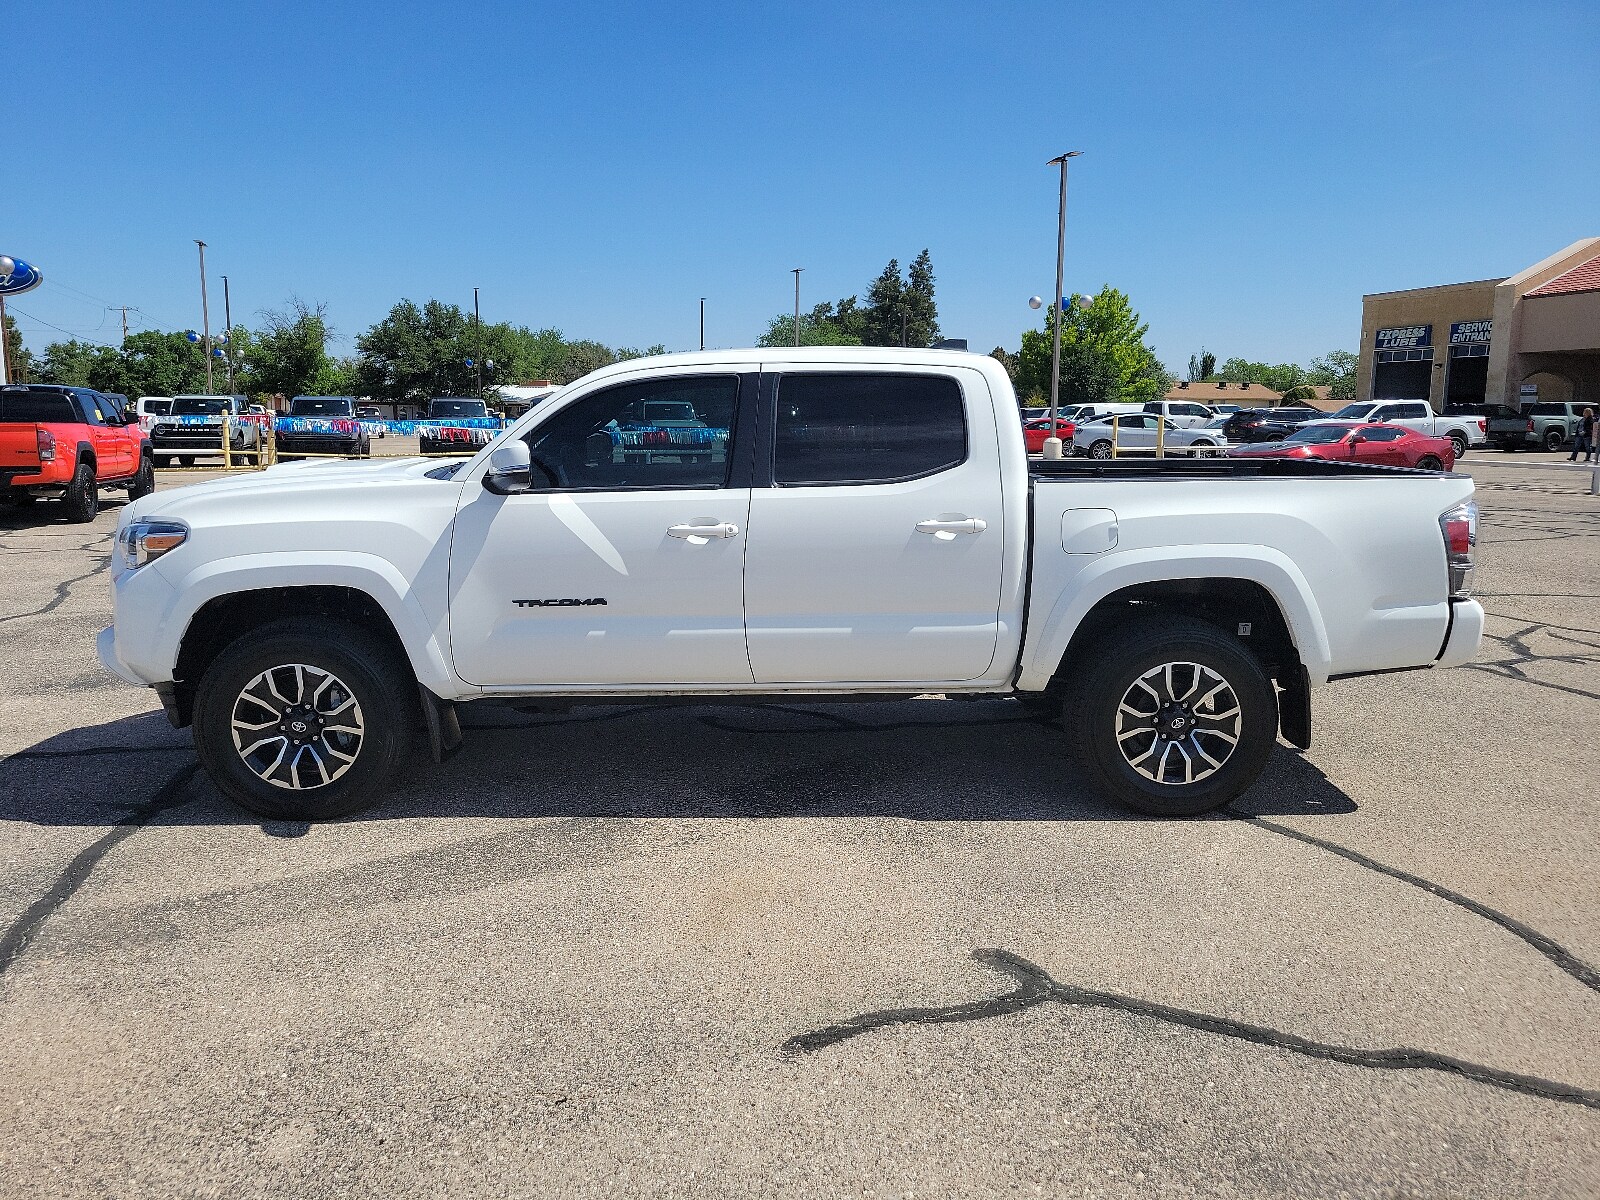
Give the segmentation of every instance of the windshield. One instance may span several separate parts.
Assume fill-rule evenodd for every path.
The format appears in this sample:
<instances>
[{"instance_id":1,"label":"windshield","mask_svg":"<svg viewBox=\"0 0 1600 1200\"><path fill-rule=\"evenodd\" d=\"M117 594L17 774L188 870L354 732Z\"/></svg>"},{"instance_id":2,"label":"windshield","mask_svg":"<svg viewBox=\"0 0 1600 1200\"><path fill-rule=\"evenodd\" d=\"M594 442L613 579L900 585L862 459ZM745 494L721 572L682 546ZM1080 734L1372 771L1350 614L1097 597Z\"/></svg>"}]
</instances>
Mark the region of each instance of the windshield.
<instances>
[{"instance_id":1,"label":"windshield","mask_svg":"<svg viewBox=\"0 0 1600 1200\"><path fill-rule=\"evenodd\" d=\"M1374 406L1369 403L1353 403L1345 406L1332 415L1337 419L1363 419Z\"/></svg>"},{"instance_id":2,"label":"windshield","mask_svg":"<svg viewBox=\"0 0 1600 1200\"><path fill-rule=\"evenodd\" d=\"M1304 444L1329 444L1341 441L1351 432L1350 427L1321 424L1301 426L1287 437L1283 441Z\"/></svg>"},{"instance_id":3,"label":"windshield","mask_svg":"<svg viewBox=\"0 0 1600 1200\"><path fill-rule=\"evenodd\" d=\"M465 418L486 416L487 411L485 402L472 400L433 400L429 407L429 416L435 418L447 418L458 417Z\"/></svg>"},{"instance_id":4,"label":"windshield","mask_svg":"<svg viewBox=\"0 0 1600 1200\"><path fill-rule=\"evenodd\" d=\"M156 415L166 415L171 411L172 401L163 399L159 400L151 399L142 402L145 413Z\"/></svg>"},{"instance_id":5,"label":"windshield","mask_svg":"<svg viewBox=\"0 0 1600 1200\"><path fill-rule=\"evenodd\" d=\"M229 402L225 398L181 398L174 400L171 410L172 415L217 415L229 410Z\"/></svg>"},{"instance_id":6,"label":"windshield","mask_svg":"<svg viewBox=\"0 0 1600 1200\"><path fill-rule=\"evenodd\" d=\"M326 396L296 396L290 402L290 414L297 416L321 416L348 417L354 413L354 397Z\"/></svg>"}]
</instances>

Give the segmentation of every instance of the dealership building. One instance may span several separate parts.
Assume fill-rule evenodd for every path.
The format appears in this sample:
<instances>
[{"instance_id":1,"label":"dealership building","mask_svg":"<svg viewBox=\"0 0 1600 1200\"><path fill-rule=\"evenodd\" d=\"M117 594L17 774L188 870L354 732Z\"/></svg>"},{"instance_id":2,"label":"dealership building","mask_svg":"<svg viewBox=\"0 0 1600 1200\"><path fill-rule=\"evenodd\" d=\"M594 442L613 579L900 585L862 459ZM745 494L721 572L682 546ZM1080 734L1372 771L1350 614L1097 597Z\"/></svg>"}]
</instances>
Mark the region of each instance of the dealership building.
<instances>
[{"instance_id":1,"label":"dealership building","mask_svg":"<svg viewBox=\"0 0 1600 1200\"><path fill-rule=\"evenodd\" d=\"M1436 412L1459 403L1518 405L1530 401L1600 403L1600 239L1590 237L1510 277L1375 294L1364 296L1357 387L1360 400L1427 399Z\"/></svg>"}]
</instances>

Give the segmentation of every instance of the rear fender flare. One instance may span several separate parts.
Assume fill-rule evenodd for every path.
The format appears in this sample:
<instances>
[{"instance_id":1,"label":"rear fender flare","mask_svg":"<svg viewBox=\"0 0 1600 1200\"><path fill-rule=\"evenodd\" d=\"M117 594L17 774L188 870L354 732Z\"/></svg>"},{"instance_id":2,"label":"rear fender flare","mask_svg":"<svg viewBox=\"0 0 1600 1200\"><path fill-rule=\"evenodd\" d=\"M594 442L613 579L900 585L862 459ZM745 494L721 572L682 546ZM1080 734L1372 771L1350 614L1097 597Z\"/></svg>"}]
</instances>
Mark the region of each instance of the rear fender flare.
<instances>
[{"instance_id":1,"label":"rear fender flare","mask_svg":"<svg viewBox=\"0 0 1600 1200\"><path fill-rule=\"evenodd\" d=\"M1325 683L1331 668L1331 653L1326 627L1308 581L1291 559L1270 547L1224 545L1153 548L1106 555L1078 572L1041 618L1037 633L1029 632L1017 685L1020 691L1043 690L1054 676L1079 626L1099 602L1122 590L1143 584L1186 579L1235 579L1258 583L1276 601L1311 684Z\"/></svg>"}]
</instances>

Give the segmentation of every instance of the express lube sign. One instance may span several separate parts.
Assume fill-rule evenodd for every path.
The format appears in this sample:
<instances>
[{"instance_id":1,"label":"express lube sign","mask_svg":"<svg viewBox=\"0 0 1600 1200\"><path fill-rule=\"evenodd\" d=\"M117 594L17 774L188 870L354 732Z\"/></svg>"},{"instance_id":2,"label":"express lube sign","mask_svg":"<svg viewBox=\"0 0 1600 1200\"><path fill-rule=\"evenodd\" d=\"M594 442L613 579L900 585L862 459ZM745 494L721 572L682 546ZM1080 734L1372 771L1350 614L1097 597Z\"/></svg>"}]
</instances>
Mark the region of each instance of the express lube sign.
<instances>
[{"instance_id":1,"label":"express lube sign","mask_svg":"<svg viewBox=\"0 0 1600 1200\"><path fill-rule=\"evenodd\" d=\"M1414 349L1431 345L1431 325L1414 325L1381 329L1376 331L1375 344L1377 350Z\"/></svg>"}]
</instances>

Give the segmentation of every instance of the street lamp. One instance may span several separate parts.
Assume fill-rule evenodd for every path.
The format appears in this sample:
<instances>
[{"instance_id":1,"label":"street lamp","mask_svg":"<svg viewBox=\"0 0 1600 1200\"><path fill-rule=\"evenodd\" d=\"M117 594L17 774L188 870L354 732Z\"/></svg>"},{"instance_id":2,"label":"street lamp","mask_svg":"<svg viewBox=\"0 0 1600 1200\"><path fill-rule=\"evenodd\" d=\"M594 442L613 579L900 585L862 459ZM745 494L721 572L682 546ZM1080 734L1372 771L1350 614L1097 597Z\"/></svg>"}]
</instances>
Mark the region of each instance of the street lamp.
<instances>
[{"instance_id":1,"label":"street lamp","mask_svg":"<svg viewBox=\"0 0 1600 1200\"><path fill-rule=\"evenodd\" d=\"M1060 460L1063 456L1063 443L1059 436L1057 426L1059 407L1059 379L1064 276L1064 251L1065 217L1069 160L1083 152L1071 151L1049 161L1048 165L1060 165L1060 183L1058 213L1058 234L1054 312L1052 318L1053 333L1051 383L1048 435L1043 445L1043 458Z\"/></svg>"},{"instance_id":2,"label":"street lamp","mask_svg":"<svg viewBox=\"0 0 1600 1200\"><path fill-rule=\"evenodd\" d=\"M211 341L209 329L209 318L204 251L207 243L195 238L199 254L199 261L202 301L203 329L203 346L206 369L206 389L208 394L214 393L212 366Z\"/></svg>"},{"instance_id":3,"label":"street lamp","mask_svg":"<svg viewBox=\"0 0 1600 1200\"><path fill-rule=\"evenodd\" d=\"M796 268L791 270L795 277L794 329L794 345L797 349L800 345L800 275L803 268Z\"/></svg>"}]
</instances>

